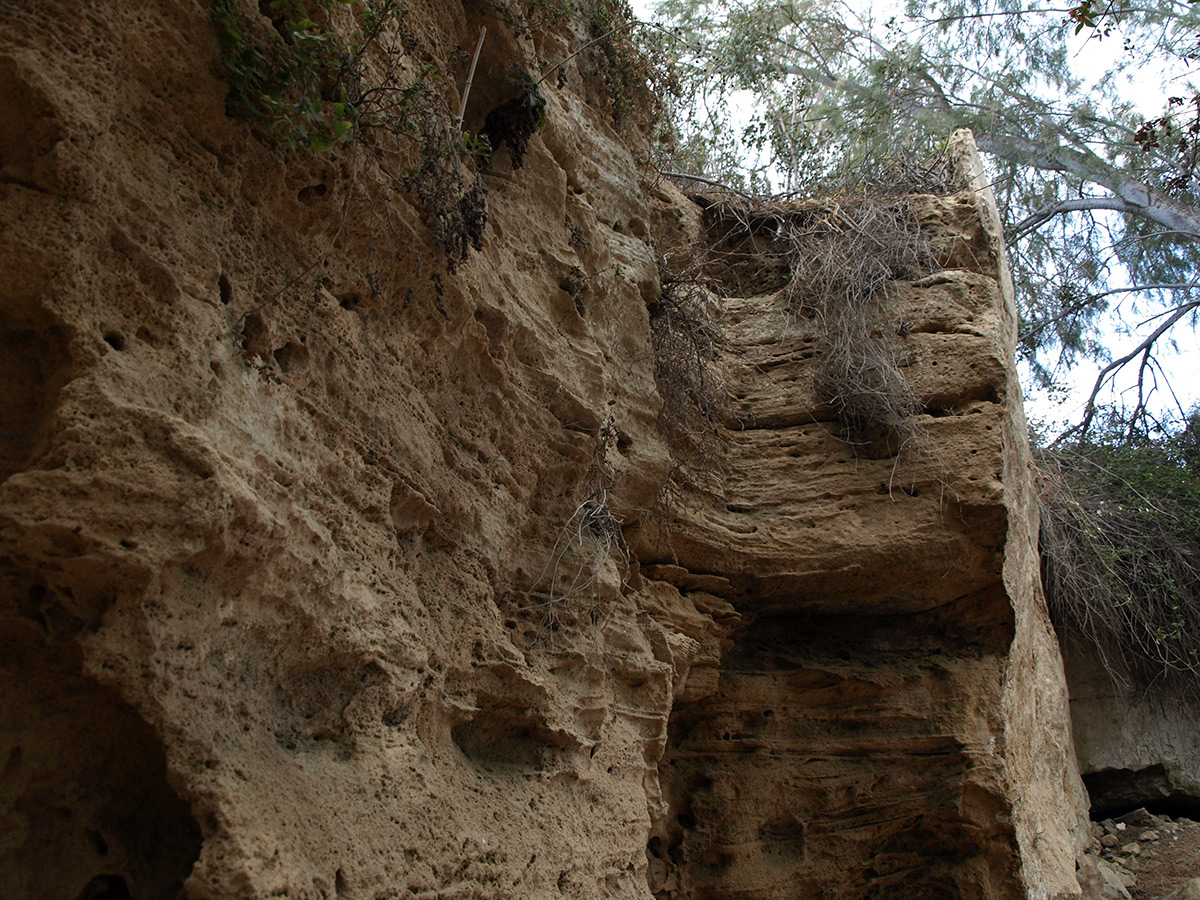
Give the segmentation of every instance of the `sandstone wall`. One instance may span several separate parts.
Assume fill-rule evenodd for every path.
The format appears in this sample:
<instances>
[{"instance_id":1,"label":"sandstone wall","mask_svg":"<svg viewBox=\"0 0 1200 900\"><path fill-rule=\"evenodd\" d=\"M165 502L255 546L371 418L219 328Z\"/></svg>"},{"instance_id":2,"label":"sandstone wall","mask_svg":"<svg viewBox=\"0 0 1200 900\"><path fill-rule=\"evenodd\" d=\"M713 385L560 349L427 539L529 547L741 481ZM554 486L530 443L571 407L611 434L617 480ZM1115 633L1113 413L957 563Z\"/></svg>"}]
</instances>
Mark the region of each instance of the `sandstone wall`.
<instances>
[{"instance_id":1,"label":"sandstone wall","mask_svg":"<svg viewBox=\"0 0 1200 900\"><path fill-rule=\"evenodd\" d=\"M958 136L962 166L975 175L978 192L913 201L918 215L933 232L940 271L900 288L907 374L926 407L924 442L893 455L864 453L846 445L813 388L819 360L816 325L786 310L774 283L750 280L756 295L727 301L736 345L729 377L740 427L728 436L729 473L713 496L696 494L679 510L669 563L649 566L662 539L638 548L644 569L692 596L698 588L730 600L738 615L716 673L677 701L661 777L668 802L651 843L651 885L660 896L869 896L986 897L1070 895L1086 804L1073 767L1061 662L1041 597L1026 433L1012 359L1016 325L995 208L968 135ZM766 221L757 239L767 247L773 225Z\"/></svg>"},{"instance_id":2,"label":"sandstone wall","mask_svg":"<svg viewBox=\"0 0 1200 900\"><path fill-rule=\"evenodd\" d=\"M1012 314L993 211L979 194L923 201L927 225L940 235L945 269L903 289L933 454L859 459L806 392L811 338L767 293L727 303L738 351L729 367L742 425L729 429L722 483L679 499L669 535L649 517L673 463L661 435L647 305L660 294L654 244L698 237L701 213L671 186L646 182L600 101L587 53L568 60L521 170L500 152L486 177L490 215L483 249L452 275L443 269L411 196L396 183L365 193L361 156L290 151L224 114L226 84L205 2L6 5L0 60L0 310L4 355L0 665L0 878L9 897L257 898L779 896L1071 896L1080 799L1070 758L1060 667L1037 589L1023 427L1012 364ZM575 18L524 34L499 5L411 3L420 60L442 74L452 108L481 24L490 36L466 119L477 124L505 94L513 62L536 72L565 59L588 38ZM606 549L597 502L620 517L632 556L628 573Z\"/></svg>"}]
</instances>

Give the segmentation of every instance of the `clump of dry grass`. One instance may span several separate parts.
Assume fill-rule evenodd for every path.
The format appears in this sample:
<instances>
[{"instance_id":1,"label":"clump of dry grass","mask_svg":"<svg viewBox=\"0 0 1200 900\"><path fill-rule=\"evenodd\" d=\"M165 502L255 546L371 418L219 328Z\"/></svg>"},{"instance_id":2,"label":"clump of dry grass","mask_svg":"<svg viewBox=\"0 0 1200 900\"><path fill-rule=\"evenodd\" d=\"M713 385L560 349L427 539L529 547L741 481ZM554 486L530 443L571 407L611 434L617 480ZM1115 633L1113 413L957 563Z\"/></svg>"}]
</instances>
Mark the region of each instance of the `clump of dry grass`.
<instances>
[{"instance_id":1,"label":"clump of dry grass","mask_svg":"<svg viewBox=\"0 0 1200 900\"><path fill-rule=\"evenodd\" d=\"M1151 688L1179 696L1200 697L1200 471L1200 453L1186 431L1167 438L1139 444L1095 442L1039 453L1037 479L1040 501L1043 581L1051 614L1060 631L1075 632L1094 646L1114 682L1128 687Z\"/></svg>"},{"instance_id":2,"label":"clump of dry grass","mask_svg":"<svg viewBox=\"0 0 1200 900\"><path fill-rule=\"evenodd\" d=\"M882 436L899 439L899 445L920 435L915 418L922 408L903 370L907 326L888 305L894 281L917 279L931 265L930 249L904 197L845 195L805 205L785 220L781 232L788 245L792 277L782 294L792 312L812 318L818 327L824 351L815 386L819 398L834 410L851 442L866 442Z\"/></svg>"},{"instance_id":3,"label":"clump of dry grass","mask_svg":"<svg viewBox=\"0 0 1200 900\"><path fill-rule=\"evenodd\" d=\"M661 255L658 262L662 290L660 297L648 307L655 367L655 380L662 402L659 414L660 428L676 459L705 467L711 462L723 419L728 412L723 375L719 363L721 354L727 345L716 296L705 273L705 253L698 247Z\"/></svg>"},{"instance_id":4,"label":"clump of dry grass","mask_svg":"<svg viewBox=\"0 0 1200 900\"><path fill-rule=\"evenodd\" d=\"M923 161L879 160L865 162L824 199L797 201L763 200L728 192L713 204L726 244L735 248L740 237L751 249L734 251L728 261L734 280L741 284L745 270L758 268L771 281L779 261L787 265L781 294L790 312L815 321L822 345L822 363L814 385L820 398L844 425L846 440L859 445L884 440L889 453L922 436L917 416L922 408L905 374L905 339L909 330L893 305L895 282L920 278L934 265L928 237L921 231L911 199L914 194L949 194L964 187L963 177L946 157Z\"/></svg>"}]
</instances>

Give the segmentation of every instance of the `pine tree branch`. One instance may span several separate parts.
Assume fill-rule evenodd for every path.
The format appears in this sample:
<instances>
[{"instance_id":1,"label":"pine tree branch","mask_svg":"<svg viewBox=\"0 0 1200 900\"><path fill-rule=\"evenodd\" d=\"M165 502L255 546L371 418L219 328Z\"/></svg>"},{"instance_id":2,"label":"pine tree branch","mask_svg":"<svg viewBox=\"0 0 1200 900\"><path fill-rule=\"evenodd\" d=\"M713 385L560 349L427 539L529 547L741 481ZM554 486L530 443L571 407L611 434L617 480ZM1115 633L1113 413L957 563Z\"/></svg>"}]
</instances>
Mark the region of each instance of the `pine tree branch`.
<instances>
[{"instance_id":1,"label":"pine tree branch","mask_svg":"<svg viewBox=\"0 0 1200 900\"><path fill-rule=\"evenodd\" d=\"M1111 210L1138 216L1144 215L1144 207L1130 203L1118 197L1085 197L1049 204L1034 212L1012 227L1007 237L1011 241L1016 241L1038 228L1056 216L1072 212L1090 210Z\"/></svg>"},{"instance_id":2,"label":"pine tree branch","mask_svg":"<svg viewBox=\"0 0 1200 900\"><path fill-rule=\"evenodd\" d=\"M1200 211L1177 201L1158 190L1122 174L1089 151L1037 143L1029 139L1007 135L984 134L975 136L980 150L1011 162L1072 175L1111 191L1115 198L1128 205L1122 211L1157 223L1195 240L1200 240Z\"/></svg>"}]
</instances>

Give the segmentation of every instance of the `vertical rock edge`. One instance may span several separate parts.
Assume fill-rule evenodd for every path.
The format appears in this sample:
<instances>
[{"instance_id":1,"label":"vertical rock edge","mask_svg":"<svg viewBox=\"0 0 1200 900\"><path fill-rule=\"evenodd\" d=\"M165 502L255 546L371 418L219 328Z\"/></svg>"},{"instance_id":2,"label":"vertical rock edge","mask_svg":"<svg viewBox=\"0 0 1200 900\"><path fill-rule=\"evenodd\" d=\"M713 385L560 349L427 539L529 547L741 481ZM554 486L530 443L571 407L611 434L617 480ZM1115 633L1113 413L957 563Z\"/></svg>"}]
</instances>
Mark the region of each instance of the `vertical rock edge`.
<instances>
[{"instance_id":1,"label":"vertical rock edge","mask_svg":"<svg viewBox=\"0 0 1200 900\"><path fill-rule=\"evenodd\" d=\"M1021 877L1031 899L1078 897L1074 860L1086 846L1088 798L1080 778L1072 739L1066 680L1061 652L1050 620L1040 581L1038 546L1039 519L1032 477L1032 458L1023 404L1016 395L1007 403L1004 424L1004 498L1009 520L1002 576L1014 613L1014 634L1004 678L1002 709L1007 776L1013 796L1013 820L1021 855ZM998 208L970 129L960 129L951 137L950 154L978 198L983 225L996 250L1009 383L1018 385L1015 361L1017 322L1014 290Z\"/></svg>"}]
</instances>

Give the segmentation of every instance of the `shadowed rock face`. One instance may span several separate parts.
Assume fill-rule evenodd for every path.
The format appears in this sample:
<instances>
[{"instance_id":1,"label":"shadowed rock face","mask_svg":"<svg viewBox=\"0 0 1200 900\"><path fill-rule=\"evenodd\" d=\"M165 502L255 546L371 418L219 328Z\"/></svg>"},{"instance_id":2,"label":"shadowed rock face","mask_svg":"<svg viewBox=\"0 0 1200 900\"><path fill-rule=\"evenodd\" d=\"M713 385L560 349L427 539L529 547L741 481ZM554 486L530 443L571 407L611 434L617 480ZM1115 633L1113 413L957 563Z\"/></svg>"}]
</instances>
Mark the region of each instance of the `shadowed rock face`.
<instances>
[{"instance_id":1,"label":"shadowed rock face","mask_svg":"<svg viewBox=\"0 0 1200 900\"><path fill-rule=\"evenodd\" d=\"M1070 689L1074 742L1094 818L1110 817L1146 807L1159 814L1184 815L1194 819L1200 810L1200 716L1195 703L1164 690L1129 683L1113 674L1102 654L1075 632L1067 631L1063 646Z\"/></svg>"},{"instance_id":2,"label":"shadowed rock face","mask_svg":"<svg viewBox=\"0 0 1200 900\"><path fill-rule=\"evenodd\" d=\"M670 742L661 769L671 809L650 849L653 888L663 897L865 897L900 892L927 897L1020 896L1009 861L1017 851L1002 789L1000 765L985 711L991 698L981 695L980 684L999 684L997 665L969 646L917 646L909 622L875 623L843 618L763 618L739 636L724 662L717 694L705 700L679 706L672 717Z\"/></svg>"},{"instance_id":3,"label":"shadowed rock face","mask_svg":"<svg viewBox=\"0 0 1200 900\"><path fill-rule=\"evenodd\" d=\"M929 450L867 459L846 445L811 393L813 336L768 294L729 300L730 386L738 405L718 483L679 497L667 536L652 515L673 463L660 431L648 305L661 296L655 247L698 239L701 210L669 185L647 186L605 103L582 18L527 28L492 4L408 3L414 72L432 65L452 109L480 28L489 29L465 121L475 131L512 93L511 73L564 62L565 84L546 89L546 118L516 169L498 152L483 175L490 210L483 248L450 274L403 180L349 152L297 153L224 113L227 88L206 3L36 3L11 10L0 33L0 320L7 390L0 400L0 876L11 898L228 900L411 897L886 896L1069 896L1079 787L1070 765L1058 659L1038 595L1020 409L1011 368L1012 321L993 210L973 193L917 204L945 269L901 287L914 385L928 407Z\"/></svg>"},{"instance_id":4,"label":"shadowed rock face","mask_svg":"<svg viewBox=\"0 0 1200 900\"><path fill-rule=\"evenodd\" d=\"M46 642L42 629L58 631L64 624L35 615L24 621L8 618L0 628L4 666L0 676L0 719L4 724L3 784L5 852L0 858L0 878L9 896L119 900L123 897L175 900L200 851L200 830L189 809L169 783L161 743L146 722L113 692L81 674L78 648L69 638ZM55 606L34 589L26 588L30 611L39 606L53 616Z\"/></svg>"}]
</instances>

